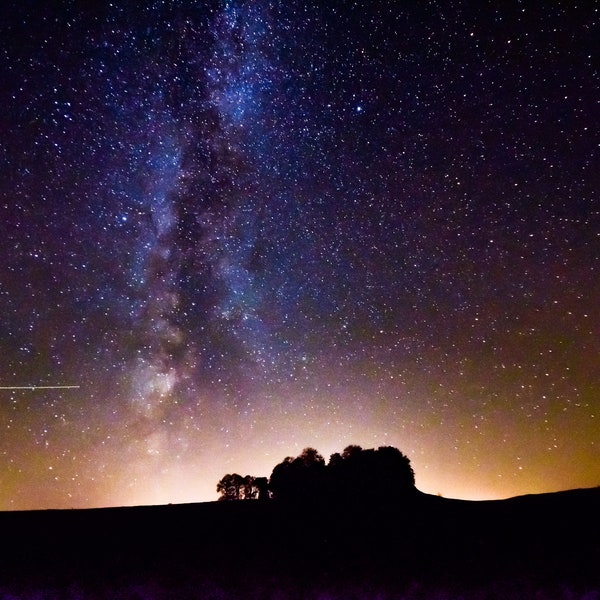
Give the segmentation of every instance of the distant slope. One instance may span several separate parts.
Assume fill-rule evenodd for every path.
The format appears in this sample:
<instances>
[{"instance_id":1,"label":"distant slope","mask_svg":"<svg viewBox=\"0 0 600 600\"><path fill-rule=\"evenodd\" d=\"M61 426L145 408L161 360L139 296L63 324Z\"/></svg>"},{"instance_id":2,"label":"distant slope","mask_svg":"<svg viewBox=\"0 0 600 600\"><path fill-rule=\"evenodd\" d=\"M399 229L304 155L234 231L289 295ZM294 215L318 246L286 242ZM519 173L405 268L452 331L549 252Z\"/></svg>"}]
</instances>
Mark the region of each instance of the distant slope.
<instances>
[{"instance_id":1,"label":"distant slope","mask_svg":"<svg viewBox=\"0 0 600 600\"><path fill-rule=\"evenodd\" d=\"M87 587L155 577L177 583L226 577L228 582L271 578L295 581L310 574L314 581L381 581L384 586L404 585L414 580L456 585L458 581L470 586L509 579L540 581L600 590L600 488L488 501L466 501L441 498L418 492L401 503L370 505L355 503L297 505L253 501L225 502L145 507L0 513L2 544L0 548L0 590L19 585L64 586L76 581Z\"/></svg>"}]
</instances>

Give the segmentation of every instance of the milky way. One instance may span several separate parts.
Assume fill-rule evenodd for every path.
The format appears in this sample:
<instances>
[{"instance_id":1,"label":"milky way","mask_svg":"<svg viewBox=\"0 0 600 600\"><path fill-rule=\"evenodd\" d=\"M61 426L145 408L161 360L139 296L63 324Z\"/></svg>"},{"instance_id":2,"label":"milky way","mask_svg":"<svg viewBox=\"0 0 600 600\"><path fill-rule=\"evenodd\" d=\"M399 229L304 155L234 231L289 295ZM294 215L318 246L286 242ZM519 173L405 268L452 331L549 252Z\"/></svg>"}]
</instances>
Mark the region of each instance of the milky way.
<instances>
[{"instance_id":1,"label":"milky way","mask_svg":"<svg viewBox=\"0 0 600 600\"><path fill-rule=\"evenodd\" d=\"M598 14L586 6L446 2L414 7L395 2L225 2L99 3L90 7L68 2L9 3L0 26L0 254L0 386L40 389L0 389L0 509L75 507L213 500L219 477L229 472L267 476L275 464L311 445L326 456L351 444L396 446L411 458L420 490L465 498L490 498L600 484L600 277L600 235L597 76L593 66Z\"/></svg>"}]
</instances>

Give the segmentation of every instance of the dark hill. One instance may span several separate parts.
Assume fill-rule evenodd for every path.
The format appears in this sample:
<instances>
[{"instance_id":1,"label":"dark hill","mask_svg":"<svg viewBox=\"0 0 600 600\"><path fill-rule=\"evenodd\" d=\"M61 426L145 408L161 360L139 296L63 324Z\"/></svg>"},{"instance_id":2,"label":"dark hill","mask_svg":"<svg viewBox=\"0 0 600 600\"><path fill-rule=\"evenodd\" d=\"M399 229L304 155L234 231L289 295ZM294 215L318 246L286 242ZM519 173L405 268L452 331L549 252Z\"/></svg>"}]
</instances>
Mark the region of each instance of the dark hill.
<instances>
[{"instance_id":1,"label":"dark hill","mask_svg":"<svg viewBox=\"0 0 600 600\"><path fill-rule=\"evenodd\" d=\"M417 492L400 502L370 504L346 502L333 504L244 501L146 507L0 513L0 597L33 598L36 592L54 593L56 598L238 598L309 598L321 593L328 598L429 598L434 592L464 598L558 597L598 598L600 594L600 488L477 502L446 499Z\"/></svg>"}]
</instances>

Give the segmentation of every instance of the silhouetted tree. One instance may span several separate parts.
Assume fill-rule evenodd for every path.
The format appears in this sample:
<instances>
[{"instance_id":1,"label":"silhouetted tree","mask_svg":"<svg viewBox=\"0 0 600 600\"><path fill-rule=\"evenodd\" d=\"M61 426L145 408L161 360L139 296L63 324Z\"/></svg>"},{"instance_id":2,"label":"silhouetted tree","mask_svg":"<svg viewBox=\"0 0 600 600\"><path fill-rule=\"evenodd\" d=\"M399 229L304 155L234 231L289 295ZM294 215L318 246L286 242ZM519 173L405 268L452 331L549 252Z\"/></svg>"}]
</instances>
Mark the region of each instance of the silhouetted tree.
<instances>
[{"instance_id":1,"label":"silhouetted tree","mask_svg":"<svg viewBox=\"0 0 600 600\"><path fill-rule=\"evenodd\" d=\"M342 457L344 460L351 459L360 455L363 451L362 447L358 445L349 445L343 450Z\"/></svg>"},{"instance_id":2,"label":"silhouetted tree","mask_svg":"<svg viewBox=\"0 0 600 600\"><path fill-rule=\"evenodd\" d=\"M287 457L273 469L269 482L269 486L274 498L288 500L299 500L304 501L318 499L324 495L326 467L324 458L313 448L305 448L297 458Z\"/></svg>"},{"instance_id":3,"label":"silhouetted tree","mask_svg":"<svg viewBox=\"0 0 600 600\"><path fill-rule=\"evenodd\" d=\"M328 468L334 467L332 468L334 468L341 464L343 460L342 455L338 452L337 452L330 455L329 463L328 464Z\"/></svg>"},{"instance_id":4,"label":"silhouetted tree","mask_svg":"<svg viewBox=\"0 0 600 600\"><path fill-rule=\"evenodd\" d=\"M249 500L268 497L267 478L263 477L255 477L248 475L243 477L235 473L226 475L217 483L217 490L221 495L219 500Z\"/></svg>"},{"instance_id":5,"label":"silhouetted tree","mask_svg":"<svg viewBox=\"0 0 600 600\"><path fill-rule=\"evenodd\" d=\"M217 484L217 492L221 493L219 500L239 500L242 496L242 491L244 484L244 478L235 472L234 474L226 474Z\"/></svg>"},{"instance_id":6,"label":"silhouetted tree","mask_svg":"<svg viewBox=\"0 0 600 600\"><path fill-rule=\"evenodd\" d=\"M254 480L254 484L257 494L258 500L269 500L268 477L256 477Z\"/></svg>"},{"instance_id":7,"label":"silhouetted tree","mask_svg":"<svg viewBox=\"0 0 600 600\"><path fill-rule=\"evenodd\" d=\"M252 499L256 498L257 492L254 484L255 480L254 476L246 475L243 479L241 491L241 499Z\"/></svg>"},{"instance_id":8,"label":"silhouetted tree","mask_svg":"<svg viewBox=\"0 0 600 600\"><path fill-rule=\"evenodd\" d=\"M286 457L283 461L275 466L271 474L269 481L269 488L274 498L290 498L293 494L294 483L293 481L294 477L292 464L294 460L293 457Z\"/></svg>"},{"instance_id":9,"label":"silhouetted tree","mask_svg":"<svg viewBox=\"0 0 600 600\"><path fill-rule=\"evenodd\" d=\"M386 481L388 486L397 489L401 492L414 488L415 484L415 478L413 469L407 456L395 447L389 446L380 446L376 452L378 459L378 464L380 473Z\"/></svg>"},{"instance_id":10,"label":"silhouetted tree","mask_svg":"<svg viewBox=\"0 0 600 600\"><path fill-rule=\"evenodd\" d=\"M310 447L306 447L302 452L295 460L301 463L303 467L308 468L319 468L325 466L325 461L323 457L316 449Z\"/></svg>"},{"instance_id":11,"label":"silhouetted tree","mask_svg":"<svg viewBox=\"0 0 600 600\"><path fill-rule=\"evenodd\" d=\"M235 473L224 476L217 484L217 491L221 493L220 500L267 499L270 491L273 498L289 501L304 502L318 502L328 498L334 501L386 501L400 499L415 489L414 473L407 457L395 447L383 446L376 449L364 449L357 445L349 445L340 453L333 453L327 465L321 454L313 448L305 448L297 458L287 457L274 468L268 481L265 477L241 476Z\"/></svg>"},{"instance_id":12,"label":"silhouetted tree","mask_svg":"<svg viewBox=\"0 0 600 600\"><path fill-rule=\"evenodd\" d=\"M408 458L397 449L393 447L383 447L365 450L358 446L348 446L341 455L337 454L332 455L328 467L328 474L329 492L338 499L353 500L362 500L371 499L380 501L399 498L414 489L414 474Z\"/></svg>"}]
</instances>

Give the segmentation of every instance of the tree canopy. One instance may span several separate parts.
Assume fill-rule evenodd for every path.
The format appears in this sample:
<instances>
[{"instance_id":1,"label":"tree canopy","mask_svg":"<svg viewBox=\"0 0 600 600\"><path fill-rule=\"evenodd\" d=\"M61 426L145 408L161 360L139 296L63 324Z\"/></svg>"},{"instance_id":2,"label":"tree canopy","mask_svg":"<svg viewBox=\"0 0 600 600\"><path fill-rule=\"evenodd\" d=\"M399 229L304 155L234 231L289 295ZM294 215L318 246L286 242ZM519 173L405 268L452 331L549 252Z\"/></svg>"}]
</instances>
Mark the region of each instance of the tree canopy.
<instances>
[{"instance_id":1,"label":"tree canopy","mask_svg":"<svg viewBox=\"0 0 600 600\"><path fill-rule=\"evenodd\" d=\"M273 468L270 478L249 476L243 477L237 474L226 475L217 483L217 490L221 495L220 500L244 500L272 498L284 501L309 502L314 501L386 501L400 499L415 489L414 473L408 457L395 447L383 446L376 449L364 449L357 445L349 445L340 453L331 454L328 464L316 449L307 446L298 457L287 457Z\"/></svg>"},{"instance_id":2,"label":"tree canopy","mask_svg":"<svg viewBox=\"0 0 600 600\"><path fill-rule=\"evenodd\" d=\"M329 475L329 493L339 499L374 499L378 500L395 499L401 497L414 489L415 484L414 473L409 460L400 450L390 446L382 446L377 449L363 449L359 446L348 446L341 455L337 454L332 455L328 465Z\"/></svg>"},{"instance_id":3,"label":"tree canopy","mask_svg":"<svg viewBox=\"0 0 600 600\"><path fill-rule=\"evenodd\" d=\"M217 484L216 490L221 494L219 500L238 500L265 499L268 495L268 480L264 477L254 477L250 475L243 477L236 473L225 475Z\"/></svg>"},{"instance_id":4,"label":"tree canopy","mask_svg":"<svg viewBox=\"0 0 600 600\"><path fill-rule=\"evenodd\" d=\"M305 448L297 458L288 457L282 462L275 466L269 480L269 488L273 497L288 500L292 499L305 500L322 496L326 480L326 466L324 458L313 448Z\"/></svg>"}]
</instances>

